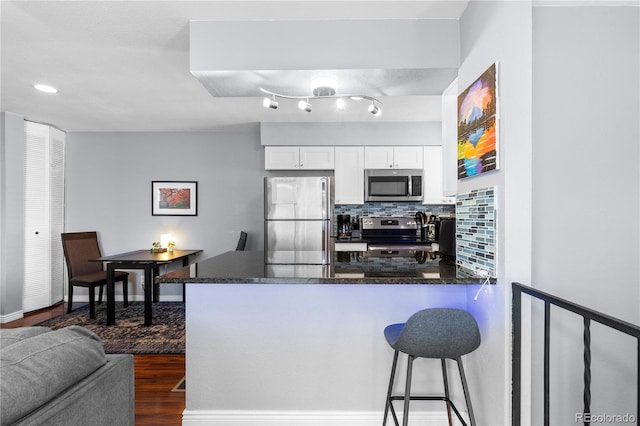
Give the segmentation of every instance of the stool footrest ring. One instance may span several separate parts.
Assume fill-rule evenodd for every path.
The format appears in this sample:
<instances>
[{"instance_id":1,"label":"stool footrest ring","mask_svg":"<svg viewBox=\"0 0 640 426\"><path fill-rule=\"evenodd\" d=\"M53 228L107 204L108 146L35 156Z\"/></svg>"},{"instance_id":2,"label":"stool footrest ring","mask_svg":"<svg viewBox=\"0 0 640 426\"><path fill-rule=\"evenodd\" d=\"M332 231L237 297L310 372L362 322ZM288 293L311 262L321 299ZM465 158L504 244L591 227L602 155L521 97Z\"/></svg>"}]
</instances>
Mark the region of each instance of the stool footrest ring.
<instances>
[{"instance_id":1,"label":"stool footrest ring","mask_svg":"<svg viewBox=\"0 0 640 426\"><path fill-rule=\"evenodd\" d=\"M455 405L450 399L445 396L410 396L408 400L427 401L443 401L447 403L449 407L451 407L458 418L463 425L467 426L467 424L463 418L461 414ZM394 401L405 401L405 395L393 395L388 398L389 402L389 407L392 413L393 418L395 422L396 426L400 426L397 420L397 414L395 413L395 409L392 403Z\"/></svg>"}]
</instances>

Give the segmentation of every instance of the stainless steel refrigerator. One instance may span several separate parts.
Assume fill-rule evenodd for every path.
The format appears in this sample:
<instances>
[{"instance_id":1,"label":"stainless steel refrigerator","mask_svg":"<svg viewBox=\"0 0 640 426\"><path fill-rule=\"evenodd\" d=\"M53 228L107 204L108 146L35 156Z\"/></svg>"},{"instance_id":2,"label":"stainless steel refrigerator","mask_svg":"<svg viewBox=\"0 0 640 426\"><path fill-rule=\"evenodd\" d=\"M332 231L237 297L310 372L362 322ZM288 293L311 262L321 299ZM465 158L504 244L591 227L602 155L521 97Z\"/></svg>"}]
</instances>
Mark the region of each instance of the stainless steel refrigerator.
<instances>
[{"instance_id":1,"label":"stainless steel refrigerator","mask_svg":"<svg viewBox=\"0 0 640 426\"><path fill-rule=\"evenodd\" d=\"M331 220L333 208L333 198L332 177L266 177L264 185L265 216L265 255L269 264L318 264L325 265L330 263L330 249L332 226Z\"/></svg>"}]
</instances>

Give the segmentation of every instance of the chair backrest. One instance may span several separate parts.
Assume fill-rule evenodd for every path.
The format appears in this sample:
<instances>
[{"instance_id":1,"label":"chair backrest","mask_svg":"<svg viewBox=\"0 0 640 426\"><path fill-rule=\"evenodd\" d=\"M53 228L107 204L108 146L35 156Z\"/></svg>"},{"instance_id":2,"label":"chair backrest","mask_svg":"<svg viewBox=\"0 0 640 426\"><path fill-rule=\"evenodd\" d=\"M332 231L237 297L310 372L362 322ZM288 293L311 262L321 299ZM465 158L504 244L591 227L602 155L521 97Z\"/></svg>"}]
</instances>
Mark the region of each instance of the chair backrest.
<instances>
[{"instance_id":1,"label":"chair backrest","mask_svg":"<svg viewBox=\"0 0 640 426\"><path fill-rule=\"evenodd\" d=\"M102 256L99 246L96 232L79 232L75 233L61 233L64 254L67 265L69 278L103 270L103 266L101 262L90 262L89 259L94 259Z\"/></svg>"},{"instance_id":2,"label":"chair backrest","mask_svg":"<svg viewBox=\"0 0 640 426\"><path fill-rule=\"evenodd\" d=\"M407 321L395 346L403 352L416 356L428 358L456 358L473 351L480 345L481 339L479 328L475 319L469 312L463 310L450 308L433 308L422 310L412 315Z\"/></svg>"},{"instance_id":3,"label":"chair backrest","mask_svg":"<svg viewBox=\"0 0 640 426\"><path fill-rule=\"evenodd\" d=\"M247 233L241 230L239 240L236 249L236 251L242 251L245 249L247 238Z\"/></svg>"}]
</instances>

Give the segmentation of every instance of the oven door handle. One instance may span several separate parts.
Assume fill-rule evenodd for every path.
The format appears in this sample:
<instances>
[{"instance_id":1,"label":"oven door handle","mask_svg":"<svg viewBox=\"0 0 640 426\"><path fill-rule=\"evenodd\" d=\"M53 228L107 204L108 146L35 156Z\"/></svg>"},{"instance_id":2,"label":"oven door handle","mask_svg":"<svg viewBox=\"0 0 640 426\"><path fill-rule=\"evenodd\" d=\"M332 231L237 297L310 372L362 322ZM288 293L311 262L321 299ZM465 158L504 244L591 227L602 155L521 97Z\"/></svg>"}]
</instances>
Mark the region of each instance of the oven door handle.
<instances>
[{"instance_id":1,"label":"oven door handle","mask_svg":"<svg viewBox=\"0 0 640 426\"><path fill-rule=\"evenodd\" d=\"M385 244L369 243L367 249L369 251L391 251L404 250L427 251L431 251L431 245L429 244L416 245L412 244Z\"/></svg>"}]
</instances>

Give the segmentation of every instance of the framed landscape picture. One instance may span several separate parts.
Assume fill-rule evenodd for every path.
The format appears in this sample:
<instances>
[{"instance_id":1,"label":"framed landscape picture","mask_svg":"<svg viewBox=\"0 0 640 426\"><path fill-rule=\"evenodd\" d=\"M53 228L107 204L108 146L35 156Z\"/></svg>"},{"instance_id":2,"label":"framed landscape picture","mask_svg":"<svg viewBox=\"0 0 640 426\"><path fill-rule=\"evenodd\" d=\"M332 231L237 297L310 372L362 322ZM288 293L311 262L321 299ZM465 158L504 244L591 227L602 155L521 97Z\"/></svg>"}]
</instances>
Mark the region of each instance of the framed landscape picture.
<instances>
[{"instance_id":1,"label":"framed landscape picture","mask_svg":"<svg viewBox=\"0 0 640 426\"><path fill-rule=\"evenodd\" d=\"M197 216L197 182L193 181L152 181L152 215L183 216Z\"/></svg>"},{"instance_id":2,"label":"framed landscape picture","mask_svg":"<svg viewBox=\"0 0 640 426\"><path fill-rule=\"evenodd\" d=\"M495 62L476 80L458 96L458 179L476 176L491 171L498 169L497 105L497 92L496 87L497 77Z\"/></svg>"}]
</instances>

